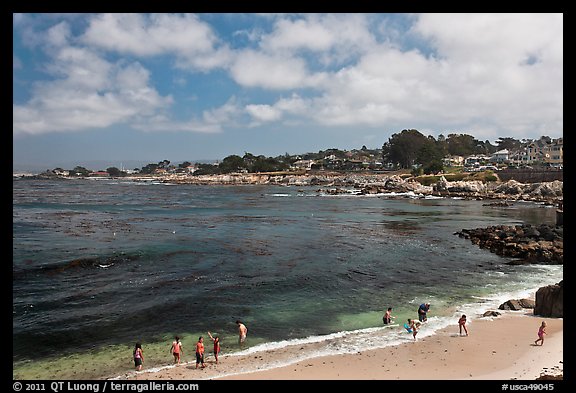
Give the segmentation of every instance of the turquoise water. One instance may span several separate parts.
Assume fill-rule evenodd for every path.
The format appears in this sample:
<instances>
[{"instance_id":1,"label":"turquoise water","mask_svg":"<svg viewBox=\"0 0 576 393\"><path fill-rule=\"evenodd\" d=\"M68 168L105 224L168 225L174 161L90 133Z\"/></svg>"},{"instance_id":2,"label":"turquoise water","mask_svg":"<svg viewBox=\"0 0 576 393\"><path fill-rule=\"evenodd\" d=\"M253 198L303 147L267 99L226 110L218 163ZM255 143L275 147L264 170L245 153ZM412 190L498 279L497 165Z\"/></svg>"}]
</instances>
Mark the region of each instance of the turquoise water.
<instances>
[{"instance_id":1,"label":"turquoise water","mask_svg":"<svg viewBox=\"0 0 576 393\"><path fill-rule=\"evenodd\" d=\"M397 331L382 330L382 314L391 305L398 322L415 316L419 303L431 302L430 325L440 327L464 310L472 314L512 295L528 293L532 289L561 280L562 266L507 266L505 260L453 234L458 230L499 224L554 223L556 210L532 203L516 203L511 209L482 206L483 202L452 199L391 199L383 196L325 195L314 187L170 185L107 180L34 181L17 179L13 184L13 361L15 378L88 378L118 375L132 369L131 350L136 341L141 341L147 354L147 366L160 366L172 362L168 350L174 334L182 336L185 348L192 348L197 338L208 330L220 334L224 354L239 352L235 321L240 318L250 328L246 351L265 350L290 340L325 340L344 352L361 349L362 345L383 346L400 339ZM379 329L378 340L364 340L370 329Z\"/></svg>"}]
</instances>

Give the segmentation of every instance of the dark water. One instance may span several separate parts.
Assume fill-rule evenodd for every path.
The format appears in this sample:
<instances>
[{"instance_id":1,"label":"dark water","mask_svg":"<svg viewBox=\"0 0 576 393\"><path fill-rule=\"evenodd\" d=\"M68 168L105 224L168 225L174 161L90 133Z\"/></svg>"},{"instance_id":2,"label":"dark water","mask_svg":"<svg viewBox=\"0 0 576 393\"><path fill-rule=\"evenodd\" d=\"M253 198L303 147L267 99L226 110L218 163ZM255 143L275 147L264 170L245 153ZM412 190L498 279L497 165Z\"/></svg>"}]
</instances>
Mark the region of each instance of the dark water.
<instances>
[{"instance_id":1,"label":"dark water","mask_svg":"<svg viewBox=\"0 0 576 393\"><path fill-rule=\"evenodd\" d=\"M249 346L260 346L288 339L313 337L380 326L383 310L392 305L399 317L413 317L419 303L430 301L438 323L466 305L476 307L478 302L558 281L562 274L562 266L507 266L505 260L453 234L458 230L499 224L554 223L556 210L533 204L517 203L511 208L482 207L482 202L450 199L390 199L381 197L329 196L316 192L316 188L263 186L205 186L171 185L105 180L36 181L20 180L13 181L13 359L16 376L31 378L37 375L29 360L80 365L84 356L101 357L102 363L114 363L116 354L130 348L137 339L161 350L174 334L183 335L190 345L208 330L220 333L224 351L237 351L235 319L242 319L249 328ZM57 365L51 374L42 376L59 377Z\"/></svg>"}]
</instances>

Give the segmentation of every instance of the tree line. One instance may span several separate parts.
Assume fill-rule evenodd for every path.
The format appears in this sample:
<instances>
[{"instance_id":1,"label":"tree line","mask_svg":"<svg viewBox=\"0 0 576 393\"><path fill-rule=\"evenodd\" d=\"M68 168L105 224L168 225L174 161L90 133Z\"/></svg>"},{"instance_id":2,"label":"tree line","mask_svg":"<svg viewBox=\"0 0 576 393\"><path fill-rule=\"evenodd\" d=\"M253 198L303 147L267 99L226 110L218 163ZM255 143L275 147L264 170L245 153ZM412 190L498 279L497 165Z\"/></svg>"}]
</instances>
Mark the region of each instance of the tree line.
<instances>
[{"instance_id":1,"label":"tree line","mask_svg":"<svg viewBox=\"0 0 576 393\"><path fill-rule=\"evenodd\" d=\"M456 156L467 156L480 154L489 155L499 150L506 149L514 150L519 148L528 141L521 141L508 137L503 137L496 140L496 145L492 145L489 140L481 141L468 134L450 134L446 136L440 134L436 140L432 135L426 136L414 129L406 129L394 134L382 145L382 155L383 161L395 167L408 169L420 166L425 174L440 172L443 168L443 158L449 155Z\"/></svg>"},{"instance_id":2,"label":"tree line","mask_svg":"<svg viewBox=\"0 0 576 393\"><path fill-rule=\"evenodd\" d=\"M257 156L247 152L242 156L236 155L229 155L217 164L196 163L194 175L213 174L222 174L236 172L247 172L251 173L284 171L289 169L294 162L300 159L309 160L322 160L329 156L333 156L337 159L345 160L351 157L357 158L380 157L384 165L390 168L403 169L417 169L426 174L440 172L443 168L443 158L449 155L456 156L466 156L480 154L489 155L501 149L517 150L532 140L519 140L509 137L501 137L496 141L496 145L492 145L489 140L481 141L468 134L458 134L452 133L445 136L441 134L436 138L430 135L426 136L415 129L405 129L398 133L394 133L383 145L381 149L367 149L365 145L359 150L345 151L334 148L301 155L292 155L286 154L275 157ZM163 160L157 163L151 163L139 168L135 168L133 172L144 174L152 174L160 170L165 170L175 172L185 172L192 163L187 161L175 166L168 160ZM71 176L87 176L92 172L80 165L69 171ZM127 173L115 167L110 167L106 169L110 176L116 177L125 176ZM53 172L63 170L57 167Z\"/></svg>"}]
</instances>

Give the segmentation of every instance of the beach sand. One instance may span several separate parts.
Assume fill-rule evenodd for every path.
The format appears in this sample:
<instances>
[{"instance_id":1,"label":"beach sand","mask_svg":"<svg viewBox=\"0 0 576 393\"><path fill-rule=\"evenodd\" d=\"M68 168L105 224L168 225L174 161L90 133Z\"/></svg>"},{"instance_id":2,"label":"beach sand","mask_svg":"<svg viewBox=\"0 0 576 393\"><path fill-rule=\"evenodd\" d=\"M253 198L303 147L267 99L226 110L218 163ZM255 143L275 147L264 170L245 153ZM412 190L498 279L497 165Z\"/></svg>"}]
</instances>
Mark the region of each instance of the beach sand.
<instances>
[{"instance_id":1,"label":"beach sand","mask_svg":"<svg viewBox=\"0 0 576 393\"><path fill-rule=\"evenodd\" d=\"M467 325L470 336L460 336L456 319L454 325L440 330L433 335L398 345L350 354L333 355L313 358L269 369L271 364L285 364L291 359L297 359L303 347L315 344L303 344L247 355L220 356L220 364L215 364L210 352L211 345L206 346L209 356L205 369L195 369L195 362L189 362L176 367L167 367L154 372L127 373L120 379L155 380L196 380L200 379L255 380L475 380L533 380L543 374L554 375L563 374L563 319L545 318L532 315L531 310L504 312L501 316L493 318L476 317ZM544 346L534 346L539 326L544 319L548 323Z\"/></svg>"}]
</instances>

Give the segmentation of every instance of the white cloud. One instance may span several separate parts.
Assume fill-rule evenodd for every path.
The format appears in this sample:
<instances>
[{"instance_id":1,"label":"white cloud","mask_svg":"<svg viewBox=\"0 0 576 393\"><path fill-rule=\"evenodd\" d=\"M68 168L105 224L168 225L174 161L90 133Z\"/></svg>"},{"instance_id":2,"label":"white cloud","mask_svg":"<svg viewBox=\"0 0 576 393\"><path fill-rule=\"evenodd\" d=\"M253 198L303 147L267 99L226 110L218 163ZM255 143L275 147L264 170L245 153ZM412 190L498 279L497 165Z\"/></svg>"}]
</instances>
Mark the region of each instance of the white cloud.
<instances>
[{"instance_id":1,"label":"white cloud","mask_svg":"<svg viewBox=\"0 0 576 393\"><path fill-rule=\"evenodd\" d=\"M528 132L549 129L548 133L561 131L563 126L562 115L563 100L562 87L562 17L558 15L495 15L446 15L428 14L414 19L413 32L421 34L431 46L433 56L414 49L402 49L393 43L375 44L369 40L362 41L371 49L362 53L356 63L332 72L326 71L316 74L306 69L306 73L297 73L292 66L293 83L282 86L288 89L307 86L314 77L318 77L314 86L318 94L306 99L306 109L301 108L298 114L323 125L342 126L366 125L376 127L387 127L404 124L422 128L429 127L440 131L445 128L462 128L473 133L468 127L476 127L479 136L486 135L492 137L496 128L502 133L521 136ZM279 34L290 27L292 32L307 27L311 21L299 23L282 21L275 32L261 42L277 38L277 47L304 47L297 33L290 42L288 35ZM280 108L290 100L280 99L272 104L259 106L260 112L252 115L268 121L285 119L286 112ZM254 73L254 79L262 82L275 73L261 74L263 68ZM299 70L305 70L304 57L292 57L304 62ZM270 50L269 43L263 48ZM246 66L247 71L255 68ZM263 55L257 52L254 57Z\"/></svg>"},{"instance_id":2,"label":"white cloud","mask_svg":"<svg viewBox=\"0 0 576 393\"><path fill-rule=\"evenodd\" d=\"M186 121L176 121L164 115L158 115L146 119L146 122L138 122L132 125L133 128L145 131L174 132L187 132L210 133L215 133L223 131L219 124L213 123L207 123L194 119Z\"/></svg>"},{"instance_id":3,"label":"white cloud","mask_svg":"<svg viewBox=\"0 0 576 393\"><path fill-rule=\"evenodd\" d=\"M222 66L229 62L230 52L226 47L220 48L218 39L209 25L201 21L196 15L190 14L179 15L171 14L155 14L147 16L139 14L102 14L94 17L81 39L84 43L120 53L146 57L167 54L175 55L181 64L204 70Z\"/></svg>"},{"instance_id":4,"label":"white cloud","mask_svg":"<svg viewBox=\"0 0 576 393\"><path fill-rule=\"evenodd\" d=\"M248 87L260 87L273 90L294 89L305 87L307 83L308 74L305 61L301 58L289 57L281 55L269 55L249 49L241 51L237 54L236 58L230 69L231 75L235 81L241 85Z\"/></svg>"},{"instance_id":5,"label":"white cloud","mask_svg":"<svg viewBox=\"0 0 576 393\"><path fill-rule=\"evenodd\" d=\"M474 135L491 137L496 133L524 136L528 133L549 133L562 131L563 124L563 16L559 14L422 14L391 23L391 17L357 14L274 15L267 30L260 24L253 28L232 32L232 40L249 41L247 46L233 46L223 41L214 28L195 15L165 14L155 15L105 14L90 17L85 31L75 38L67 21L41 32L35 31L29 17L15 15L14 20L21 32L23 41L31 48L41 45L53 62L43 68L57 79L35 83L27 104L14 107L14 134L101 127L120 122L130 122L137 129L218 132L227 127L268 123L312 123L329 126L364 126L394 129L403 126L424 129L461 129ZM154 56L171 56L172 66L192 72L218 70L224 73L203 74L208 78L226 74L239 85L225 105L205 110L188 121L174 121L165 111L172 103L172 95L162 96L154 87L154 76L143 65ZM191 76L185 86L194 90L196 76ZM16 52L13 56L14 70L22 65ZM411 29L400 34L405 22L413 23ZM188 93L202 101L202 90ZM140 61L126 60L124 56L137 57ZM242 103L237 102L233 95L243 96ZM173 85L179 80L167 77ZM248 99L254 91L254 102Z\"/></svg>"},{"instance_id":6,"label":"white cloud","mask_svg":"<svg viewBox=\"0 0 576 393\"><path fill-rule=\"evenodd\" d=\"M258 121L268 122L278 120L281 118L281 111L269 105L259 105L251 104L246 106L246 111L254 118Z\"/></svg>"},{"instance_id":7,"label":"white cloud","mask_svg":"<svg viewBox=\"0 0 576 393\"><path fill-rule=\"evenodd\" d=\"M93 52L84 48L64 47L55 54L55 58L49 69L60 78L51 81L37 82L32 91L32 98L23 105L13 105L13 134L37 134L58 131L80 131L84 129L106 127L116 123L125 122L152 115L157 111L171 104L172 100L171 96L161 97L156 90L149 86L149 73L139 63L113 64L101 58Z\"/></svg>"}]
</instances>

